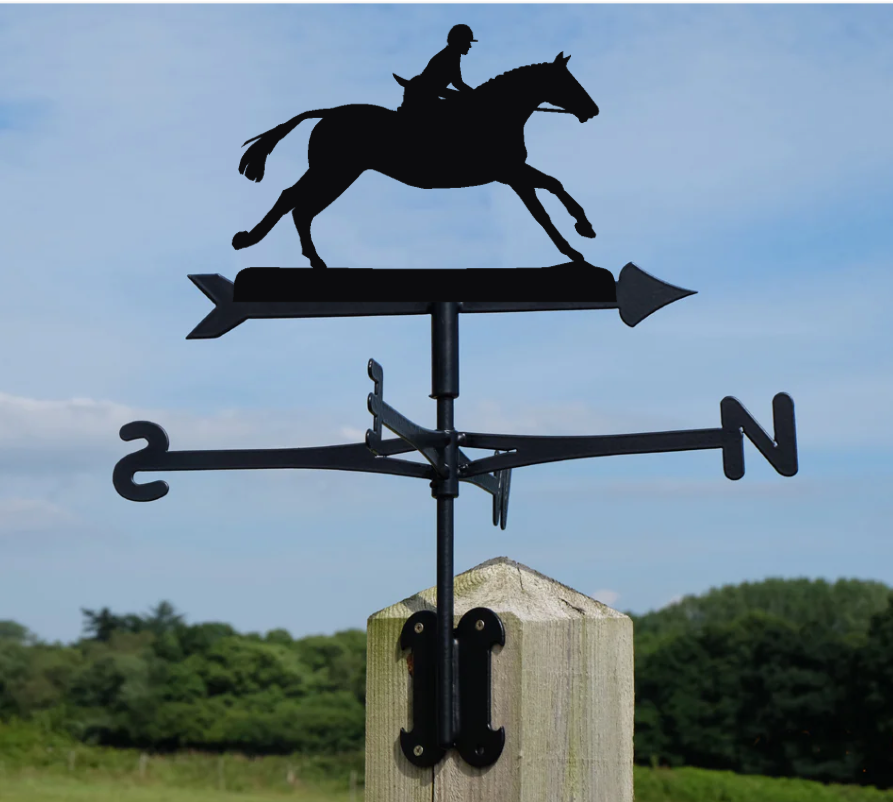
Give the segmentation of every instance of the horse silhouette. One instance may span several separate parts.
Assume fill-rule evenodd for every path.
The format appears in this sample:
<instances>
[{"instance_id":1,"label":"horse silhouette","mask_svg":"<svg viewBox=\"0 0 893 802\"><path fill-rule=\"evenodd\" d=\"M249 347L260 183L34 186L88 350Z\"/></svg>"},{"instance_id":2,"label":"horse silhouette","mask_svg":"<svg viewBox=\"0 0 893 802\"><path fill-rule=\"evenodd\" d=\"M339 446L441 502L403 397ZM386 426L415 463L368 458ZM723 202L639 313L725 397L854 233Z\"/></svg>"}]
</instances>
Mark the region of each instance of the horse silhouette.
<instances>
[{"instance_id":1,"label":"horse silhouette","mask_svg":"<svg viewBox=\"0 0 893 802\"><path fill-rule=\"evenodd\" d=\"M500 182L512 188L558 248L570 261L585 262L583 255L571 247L555 227L536 195L536 187L554 193L575 220L576 233L592 239L596 235L582 208L566 191L559 180L528 165L523 127L542 101L564 108L584 123L598 114L598 106L566 68L569 57L560 53L553 62L527 65L499 75L470 92L435 104L436 109L417 113L409 109L396 111L368 104L351 104L328 109L307 111L245 143L255 142L243 155L238 170L253 182L263 180L266 158L278 142L305 119L319 118L308 143L308 169L295 185L283 191L273 207L251 231L238 232L231 243L237 251L260 242L283 216L291 211L304 253L314 268L326 268L311 239L311 221L342 194L366 170L372 169L408 185L420 188L461 188Z\"/></svg>"}]
</instances>

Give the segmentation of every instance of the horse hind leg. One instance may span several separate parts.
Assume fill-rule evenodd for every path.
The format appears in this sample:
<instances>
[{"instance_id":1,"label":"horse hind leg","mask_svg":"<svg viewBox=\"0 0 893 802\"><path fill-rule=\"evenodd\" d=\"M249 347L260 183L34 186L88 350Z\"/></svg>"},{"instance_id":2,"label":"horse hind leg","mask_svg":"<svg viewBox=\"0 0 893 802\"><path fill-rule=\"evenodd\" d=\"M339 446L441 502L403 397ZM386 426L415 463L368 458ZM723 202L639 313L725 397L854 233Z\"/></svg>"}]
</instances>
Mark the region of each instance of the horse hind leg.
<instances>
[{"instance_id":1,"label":"horse hind leg","mask_svg":"<svg viewBox=\"0 0 893 802\"><path fill-rule=\"evenodd\" d=\"M233 237L232 244L234 249L238 250L255 245L259 242L268 234L284 215L294 209L300 197L302 186L305 182L310 171L308 170L295 185L283 191L273 207L251 231L240 231Z\"/></svg>"},{"instance_id":2,"label":"horse hind leg","mask_svg":"<svg viewBox=\"0 0 893 802\"><path fill-rule=\"evenodd\" d=\"M330 172L324 172L311 168L301 180L306 184L301 188L307 192L293 207L292 216L301 242L303 255L309 259L312 268L325 268L326 264L316 250L311 237L311 225L314 218L338 198L361 174L362 170L341 170Z\"/></svg>"}]
</instances>

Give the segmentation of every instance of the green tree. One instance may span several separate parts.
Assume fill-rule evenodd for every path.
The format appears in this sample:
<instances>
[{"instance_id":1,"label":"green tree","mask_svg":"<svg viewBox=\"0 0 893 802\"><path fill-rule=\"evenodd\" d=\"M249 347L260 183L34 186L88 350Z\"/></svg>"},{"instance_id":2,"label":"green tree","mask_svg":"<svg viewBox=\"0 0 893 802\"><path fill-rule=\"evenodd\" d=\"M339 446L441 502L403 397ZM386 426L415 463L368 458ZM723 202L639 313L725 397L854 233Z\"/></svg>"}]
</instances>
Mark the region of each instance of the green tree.
<instances>
[{"instance_id":1,"label":"green tree","mask_svg":"<svg viewBox=\"0 0 893 802\"><path fill-rule=\"evenodd\" d=\"M104 607L99 612L82 608L81 612L84 618L83 630L93 640L107 643L115 632L121 632L138 633L144 629L143 619L136 615L117 616L113 614L108 607Z\"/></svg>"},{"instance_id":2,"label":"green tree","mask_svg":"<svg viewBox=\"0 0 893 802\"><path fill-rule=\"evenodd\" d=\"M237 636L236 630L228 624L216 622L209 622L181 627L178 631L178 637L184 655L205 654L221 639Z\"/></svg>"},{"instance_id":3,"label":"green tree","mask_svg":"<svg viewBox=\"0 0 893 802\"><path fill-rule=\"evenodd\" d=\"M38 640L36 636L26 627L12 620L0 620L0 641L10 641L22 645L34 645Z\"/></svg>"},{"instance_id":4,"label":"green tree","mask_svg":"<svg viewBox=\"0 0 893 802\"><path fill-rule=\"evenodd\" d=\"M858 735L863 763L857 775L858 781L882 788L893 788L893 594L891 594L886 610L873 616L866 641L856 656L850 686L853 713L852 724Z\"/></svg>"},{"instance_id":5,"label":"green tree","mask_svg":"<svg viewBox=\"0 0 893 802\"><path fill-rule=\"evenodd\" d=\"M23 715L20 706L20 698L17 692L21 685L28 678L29 665L27 648L15 639L10 638L0 640L0 719L8 719L13 716Z\"/></svg>"},{"instance_id":6,"label":"green tree","mask_svg":"<svg viewBox=\"0 0 893 802\"><path fill-rule=\"evenodd\" d=\"M826 781L851 781L857 759L854 737L848 732L846 682L852 671L852 649L845 639L814 625L799 627L766 613L754 612L725 625L707 624L697 631L678 635L650 653L636 658L636 755L638 762L658 762L778 776L796 776Z\"/></svg>"},{"instance_id":7,"label":"green tree","mask_svg":"<svg viewBox=\"0 0 893 802\"><path fill-rule=\"evenodd\" d=\"M843 636L862 635L867 631L871 616L885 609L890 588L882 583L852 579L841 579L832 584L824 580L770 578L760 582L731 585L715 588L700 596L689 595L668 607L639 616L632 615L637 639L651 645L650 635L660 638L688 632L695 632L710 624L728 624L752 612L762 612L798 626L817 624L826 632Z\"/></svg>"},{"instance_id":8,"label":"green tree","mask_svg":"<svg viewBox=\"0 0 893 802\"><path fill-rule=\"evenodd\" d=\"M359 702L365 704L366 652L366 633L358 628L339 632L332 636L309 636L296 642L295 646L302 659L315 673L320 679L320 690L325 691L349 690Z\"/></svg>"}]
</instances>

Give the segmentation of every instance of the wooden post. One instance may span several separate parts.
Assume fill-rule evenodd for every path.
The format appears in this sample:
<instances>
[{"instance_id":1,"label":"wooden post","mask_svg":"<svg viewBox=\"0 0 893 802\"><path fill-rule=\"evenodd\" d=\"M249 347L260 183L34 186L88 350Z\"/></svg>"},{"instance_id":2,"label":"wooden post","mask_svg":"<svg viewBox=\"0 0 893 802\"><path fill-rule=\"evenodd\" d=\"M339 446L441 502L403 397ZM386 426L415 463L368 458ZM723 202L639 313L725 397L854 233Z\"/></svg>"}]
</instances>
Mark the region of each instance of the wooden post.
<instances>
[{"instance_id":1,"label":"wooden post","mask_svg":"<svg viewBox=\"0 0 893 802\"><path fill-rule=\"evenodd\" d=\"M366 763L365 802L633 802L633 746L634 690L633 631L631 618L506 557L499 557L455 577L454 627L465 612L481 605L498 613L506 629L506 646L493 648L491 727L506 727L506 747L496 764L480 769L467 765L454 749L434 768L418 768L407 760L399 744L400 727L411 729L411 687L406 654L400 650L399 639L403 623L414 612L435 607L436 587L426 590L368 617L367 634Z\"/></svg>"},{"instance_id":2,"label":"wooden post","mask_svg":"<svg viewBox=\"0 0 893 802\"><path fill-rule=\"evenodd\" d=\"M148 755L145 753L141 753L139 761L139 775L141 780L145 780L146 768L148 761Z\"/></svg>"}]
</instances>

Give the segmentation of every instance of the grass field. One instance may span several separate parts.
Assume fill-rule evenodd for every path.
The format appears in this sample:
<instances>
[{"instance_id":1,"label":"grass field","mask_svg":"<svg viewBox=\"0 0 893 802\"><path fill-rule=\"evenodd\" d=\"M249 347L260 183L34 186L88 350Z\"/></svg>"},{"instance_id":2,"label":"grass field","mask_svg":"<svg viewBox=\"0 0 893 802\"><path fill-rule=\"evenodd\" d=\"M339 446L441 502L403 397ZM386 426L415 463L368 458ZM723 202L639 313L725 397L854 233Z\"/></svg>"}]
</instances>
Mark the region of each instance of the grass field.
<instances>
[{"instance_id":1,"label":"grass field","mask_svg":"<svg viewBox=\"0 0 893 802\"><path fill-rule=\"evenodd\" d=\"M283 799L284 793L266 792L232 792L208 789L162 787L131 784L124 782L104 781L86 782L69 778L48 776L25 776L0 780L0 801L5 802L196 802L266 802ZM296 802L350 802L350 792L294 789L287 793L287 798ZM357 802L362 799L361 789L356 795Z\"/></svg>"},{"instance_id":2,"label":"grass field","mask_svg":"<svg viewBox=\"0 0 893 802\"><path fill-rule=\"evenodd\" d=\"M173 778L169 775L158 782L131 776L107 776L101 771L85 771L70 777L51 770L23 769L11 774L0 775L0 802L272 802L287 799L293 802L364 802L361 783L353 791L344 788L344 783L276 783L269 788L247 787L256 784L247 781L235 784L247 790L225 790L213 787L211 778L205 786L179 787L170 783ZM713 772L695 769L664 770L635 767L636 802L893 802L893 792L852 786L830 786L799 780L736 775L729 772ZM544 802L565 802L561 800L544 800Z\"/></svg>"},{"instance_id":3,"label":"grass field","mask_svg":"<svg viewBox=\"0 0 893 802\"><path fill-rule=\"evenodd\" d=\"M149 756L138 751L86 746L58 734L30 726L0 724L0 802L238 802L270 802L287 799L293 802L363 802L363 752L331 756L307 755L252 757L236 754L221 755L191 752ZM827 785L803 780L754 776L687 768L671 770L636 766L635 771L635 802L893 802L893 789L886 791L856 786ZM568 802L564 800L541 800L545 802Z\"/></svg>"}]
</instances>

